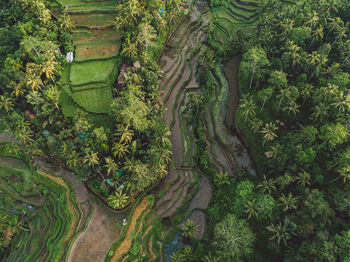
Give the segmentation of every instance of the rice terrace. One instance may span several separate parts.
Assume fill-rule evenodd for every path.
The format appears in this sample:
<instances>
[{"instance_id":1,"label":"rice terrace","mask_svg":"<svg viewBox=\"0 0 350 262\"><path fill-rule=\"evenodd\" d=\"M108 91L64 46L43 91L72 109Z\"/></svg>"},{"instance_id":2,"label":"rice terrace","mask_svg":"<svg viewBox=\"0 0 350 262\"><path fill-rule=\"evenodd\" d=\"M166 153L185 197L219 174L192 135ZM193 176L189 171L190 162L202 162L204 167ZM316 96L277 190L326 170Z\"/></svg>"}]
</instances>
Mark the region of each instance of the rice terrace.
<instances>
[{"instance_id":1,"label":"rice terrace","mask_svg":"<svg viewBox=\"0 0 350 262\"><path fill-rule=\"evenodd\" d=\"M0 0L0 261L81 262L121 262L152 261L159 262L313 261L350 262L350 74L350 1L340 0L97 0Z\"/></svg>"}]
</instances>

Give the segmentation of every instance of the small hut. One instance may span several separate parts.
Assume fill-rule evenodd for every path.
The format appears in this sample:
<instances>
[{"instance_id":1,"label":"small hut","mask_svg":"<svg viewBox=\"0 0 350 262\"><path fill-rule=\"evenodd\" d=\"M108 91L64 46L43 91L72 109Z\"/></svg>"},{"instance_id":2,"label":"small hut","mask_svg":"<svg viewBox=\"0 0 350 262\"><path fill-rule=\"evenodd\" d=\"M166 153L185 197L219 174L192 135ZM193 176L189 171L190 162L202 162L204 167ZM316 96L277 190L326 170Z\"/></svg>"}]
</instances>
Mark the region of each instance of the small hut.
<instances>
[{"instance_id":1,"label":"small hut","mask_svg":"<svg viewBox=\"0 0 350 262\"><path fill-rule=\"evenodd\" d=\"M132 67L131 66L125 63L123 63L120 68L119 71L119 75L116 82L115 86L119 93L120 90L121 92L122 87L125 85L126 81L125 76L124 78L124 74L126 74L128 69Z\"/></svg>"},{"instance_id":2,"label":"small hut","mask_svg":"<svg viewBox=\"0 0 350 262\"><path fill-rule=\"evenodd\" d=\"M68 63L72 63L73 61L73 56L74 56L73 52L68 52L66 55L66 59Z\"/></svg>"}]
</instances>

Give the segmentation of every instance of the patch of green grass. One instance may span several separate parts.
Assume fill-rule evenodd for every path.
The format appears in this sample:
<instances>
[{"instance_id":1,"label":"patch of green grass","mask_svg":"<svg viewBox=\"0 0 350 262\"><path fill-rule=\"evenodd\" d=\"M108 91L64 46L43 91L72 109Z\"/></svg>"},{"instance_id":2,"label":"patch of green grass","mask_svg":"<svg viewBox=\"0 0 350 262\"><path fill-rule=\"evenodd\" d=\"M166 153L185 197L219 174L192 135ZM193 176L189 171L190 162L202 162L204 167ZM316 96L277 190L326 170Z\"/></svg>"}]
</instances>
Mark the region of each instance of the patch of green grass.
<instances>
[{"instance_id":1,"label":"patch of green grass","mask_svg":"<svg viewBox=\"0 0 350 262\"><path fill-rule=\"evenodd\" d=\"M113 70L116 60L115 58L110 58L110 59L91 61L79 63L73 63L71 67L70 79L72 85L81 85L86 83L97 82L101 82L106 81L110 74Z\"/></svg>"},{"instance_id":2,"label":"patch of green grass","mask_svg":"<svg viewBox=\"0 0 350 262\"><path fill-rule=\"evenodd\" d=\"M105 113L109 112L109 108L112 101L112 95L111 88L107 86L106 87L95 89L89 89L89 90L73 92L72 94L72 98L74 102L75 102L81 106L86 110L89 112L98 113Z\"/></svg>"}]
</instances>

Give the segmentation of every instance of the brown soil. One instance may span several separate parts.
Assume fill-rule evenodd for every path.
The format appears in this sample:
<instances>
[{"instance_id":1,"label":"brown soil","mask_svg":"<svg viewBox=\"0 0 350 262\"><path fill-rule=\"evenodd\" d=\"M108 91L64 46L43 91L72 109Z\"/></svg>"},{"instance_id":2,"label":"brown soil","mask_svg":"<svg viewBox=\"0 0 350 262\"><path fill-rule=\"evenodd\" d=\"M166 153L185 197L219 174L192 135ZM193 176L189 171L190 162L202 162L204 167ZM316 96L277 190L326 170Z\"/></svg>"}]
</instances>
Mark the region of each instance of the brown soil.
<instances>
[{"instance_id":1,"label":"brown soil","mask_svg":"<svg viewBox=\"0 0 350 262\"><path fill-rule=\"evenodd\" d=\"M128 226L127 231L125 237L122 242L117 248L114 252L114 254L111 260L111 262L116 262L120 257L121 256L130 250L132 242L132 239L128 236L133 232L137 225L136 223L138 219L141 214L148 206L149 205L147 197L144 197L142 200L135 209L133 213L130 215L132 216L131 220L127 226ZM144 216L147 215L145 211ZM95 260L98 261L100 260Z\"/></svg>"},{"instance_id":2,"label":"brown soil","mask_svg":"<svg viewBox=\"0 0 350 262\"><path fill-rule=\"evenodd\" d=\"M96 46L88 45L78 45L76 49L76 58L79 60L87 59L98 58L108 57L114 54L116 55L118 52L120 46L119 42L115 44L101 45L94 45Z\"/></svg>"},{"instance_id":3,"label":"brown soil","mask_svg":"<svg viewBox=\"0 0 350 262\"><path fill-rule=\"evenodd\" d=\"M104 261L107 253L111 245L115 240L118 236L120 232L120 227L118 227L118 223L120 225L124 215L119 215L109 212L100 203L94 202L94 212L91 217L86 231L81 234L76 240L73 245L67 262L95 262Z\"/></svg>"},{"instance_id":4,"label":"brown soil","mask_svg":"<svg viewBox=\"0 0 350 262\"><path fill-rule=\"evenodd\" d=\"M234 116L237 108L239 104L239 100L238 79L239 65L240 59L237 55L229 61L225 67L225 74L227 78L229 87L229 90L227 102L226 125L231 128L235 127L234 126Z\"/></svg>"}]
</instances>

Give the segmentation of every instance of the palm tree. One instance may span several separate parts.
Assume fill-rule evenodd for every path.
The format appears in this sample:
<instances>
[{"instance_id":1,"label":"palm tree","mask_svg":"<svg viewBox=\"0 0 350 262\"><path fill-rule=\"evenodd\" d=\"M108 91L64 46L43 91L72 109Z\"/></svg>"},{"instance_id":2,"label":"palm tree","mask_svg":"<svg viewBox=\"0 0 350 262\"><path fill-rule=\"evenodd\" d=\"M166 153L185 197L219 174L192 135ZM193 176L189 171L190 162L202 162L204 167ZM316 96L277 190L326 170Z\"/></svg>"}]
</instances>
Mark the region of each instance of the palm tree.
<instances>
[{"instance_id":1,"label":"palm tree","mask_svg":"<svg viewBox=\"0 0 350 262\"><path fill-rule=\"evenodd\" d=\"M308 18L306 19L308 19L305 23L306 27L307 26L313 27L318 24L319 18L317 15L317 12L315 11L311 12L313 13L308 14Z\"/></svg>"},{"instance_id":2,"label":"palm tree","mask_svg":"<svg viewBox=\"0 0 350 262\"><path fill-rule=\"evenodd\" d=\"M140 29L139 35L138 37L140 38L146 47L146 52L147 52L149 44L153 42L153 40L155 40L157 36L155 29L147 22L143 23L142 22L139 26L139 31Z\"/></svg>"},{"instance_id":3,"label":"palm tree","mask_svg":"<svg viewBox=\"0 0 350 262\"><path fill-rule=\"evenodd\" d=\"M66 31L71 31L73 30L75 26L74 25L70 19L70 16L66 14L64 14L60 17L59 21L60 23L60 27Z\"/></svg>"},{"instance_id":4,"label":"palm tree","mask_svg":"<svg viewBox=\"0 0 350 262\"><path fill-rule=\"evenodd\" d=\"M270 147L272 148L270 150L272 158L276 158L283 150L283 148L279 143L275 143L277 144Z\"/></svg>"},{"instance_id":5,"label":"palm tree","mask_svg":"<svg viewBox=\"0 0 350 262\"><path fill-rule=\"evenodd\" d=\"M312 112L311 117L312 117L316 120L320 119L319 120L321 121L328 116L328 106L324 103L319 103L319 104L315 106L312 108Z\"/></svg>"},{"instance_id":6,"label":"palm tree","mask_svg":"<svg viewBox=\"0 0 350 262\"><path fill-rule=\"evenodd\" d=\"M90 151L87 151L84 157L83 162L85 163L89 163L87 164L91 167L95 167L94 166L99 164L99 160L98 153L93 153L95 152L88 150Z\"/></svg>"},{"instance_id":7,"label":"palm tree","mask_svg":"<svg viewBox=\"0 0 350 262\"><path fill-rule=\"evenodd\" d=\"M295 65L300 62L302 57L301 58L300 52L301 48L292 41L288 41L287 44L287 50L286 54L289 56L292 61L292 63L293 69Z\"/></svg>"},{"instance_id":8,"label":"palm tree","mask_svg":"<svg viewBox=\"0 0 350 262\"><path fill-rule=\"evenodd\" d=\"M154 160L158 163L163 164L167 164L171 159L172 153L171 149L170 151L166 146L159 145L157 145L153 147L152 152L153 150Z\"/></svg>"},{"instance_id":9,"label":"palm tree","mask_svg":"<svg viewBox=\"0 0 350 262\"><path fill-rule=\"evenodd\" d=\"M105 163L107 163L103 166L107 169L107 174L113 174L118 170L118 166L116 162L110 157L106 157L105 159Z\"/></svg>"},{"instance_id":10,"label":"palm tree","mask_svg":"<svg viewBox=\"0 0 350 262\"><path fill-rule=\"evenodd\" d=\"M338 95L334 98L334 102L331 105L335 107L337 109L342 112L346 111L345 110L350 108L350 95L347 95L345 98L343 91L340 91Z\"/></svg>"},{"instance_id":11,"label":"palm tree","mask_svg":"<svg viewBox=\"0 0 350 262\"><path fill-rule=\"evenodd\" d=\"M250 127L251 130L255 133L257 133L260 129L263 124L263 121L259 119L255 118L249 121Z\"/></svg>"},{"instance_id":12,"label":"palm tree","mask_svg":"<svg viewBox=\"0 0 350 262\"><path fill-rule=\"evenodd\" d=\"M272 123L265 124L265 126L262 130L261 133L265 134L264 135L264 139L263 146L267 140L272 141L276 138L278 137L276 133L275 135L275 131L279 130L278 129L275 124L271 122Z\"/></svg>"},{"instance_id":13,"label":"palm tree","mask_svg":"<svg viewBox=\"0 0 350 262\"><path fill-rule=\"evenodd\" d=\"M245 116L245 122L246 122L248 117L251 117L255 116L256 112L255 113L256 107L256 106L253 100L252 96L246 96L244 97L243 97L241 102L240 104L240 108L243 110L242 115Z\"/></svg>"},{"instance_id":14,"label":"palm tree","mask_svg":"<svg viewBox=\"0 0 350 262\"><path fill-rule=\"evenodd\" d=\"M162 178L168 173L166 164L159 164L158 168L158 172L156 173L158 173L160 178Z\"/></svg>"},{"instance_id":15,"label":"palm tree","mask_svg":"<svg viewBox=\"0 0 350 262\"><path fill-rule=\"evenodd\" d=\"M43 85L43 83L39 76L33 75L28 75L26 82L26 83L33 91L36 90L34 91L40 90Z\"/></svg>"},{"instance_id":16,"label":"palm tree","mask_svg":"<svg viewBox=\"0 0 350 262\"><path fill-rule=\"evenodd\" d=\"M13 112L14 104L14 100L6 95L4 94L0 96L0 110L5 110L5 112L8 112L12 110Z\"/></svg>"},{"instance_id":17,"label":"palm tree","mask_svg":"<svg viewBox=\"0 0 350 262\"><path fill-rule=\"evenodd\" d=\"M137 59L138 50L136 44L132 43L131 43L129 38L126 38L126 42L124 43L122 51L121 50L121 55L124 56L129 59L134 60L136 57Z\"/></svg>"},{"instance_id":18,"label":"palm tree","mask_svg":"<svg viewBox=\"0 0 350 262\"><path fill-rule=\"evenodd\" d=\"M132 26L137 20L137 16L139 15L140 9L139 4L137 0L131 0L124 2L122 6L122 11L121 18L122 16L125 22L122 22L122 24L126 23L128 26Z\"/></svg>"},{"instance_id":19,"label":"palm tree","mask_svg":"<svg viewBox=\"0 0 350 262\"><path fill-rule=\"evenodd\" d=\"M117 131L117 135L121 136L120 137L120 139L119 143L123 143L128 144L132 141L132 136L133 138L134 133L133 131L129 129L129 125L118 125Z\"/></svg>"},{"instance_id":20,"label":"palm tree","mask_svg":"<svg viewBox=\"0 0 350 262\"><path fill-rule=\"evenodd\" d=\"M81 158L79 154L76 150L72 150L68 157L67 163L70 167L74 168L78 167L81 161Z\"/></svg>"},{"instance_id":21,"label":"palm tree","mask_svg":"<svg viewBox=\"0 0 350 262\"><path fill-rule=\"evenodd\" d=\"M318 93L317 99L322 99L322 97L325 102L332 100L332 98L336 96L338 92L339 88L338 86L334 84L328 83L326 87L321 87Z\"/></svg>"},{"instance_id":22,"label":"palm tree","mask_svg":"<svg viewBox=\"0 0 350 262\"><path fill-rule=\"evenodd\" d=\"M182 234L184 237L192 239L197 237L198 233L199 233L199 229L197 224L192 220L191 219L187 219L187 221L183 224L181 225L181 229L183 232L183 234Z\"/></svg>"},{"instance_id":23,"label":"palm tree","mask_svg":"<svg viewBox=\"0 0 350 262\"><path fill-rule=\"evenodd\" d=\"M299 111L300 113L299 107L301 106L299 105L295 102L293 101L289 101L288 105L284 107L282 111L288 111L288 115L291 111L295 116Z\"/></svg>"},{"instance_id":24,"label":"palm tree","mask_svg":"<svg viewBox=\"0 0 350 262\"><path fill-rule=\"evenodd\" d=\"M41 66L41 73L44 73L47 79L49 79L49 77L52 81L52 74L53 76L55 69L56 71L55 66L57 63L57 62L53 60L51 60L44 62Z\"/></svg>"},{"instance_id":25,"label":"palm tree","mask_svg":"<svg viewBox=\"0 0 350 262\"><path fill-rule=\"evenodd\" d=\"M285 226L282 226L281 222L278 222L280 223L276 225L272 224L271 225L267 227L267 230L273 234L270 240L276 239L277 243L280 244L281 240L282 240L285 245L287 244L287 240L290 239L290 235L287 230Z\"/></svg>"},{"instance_id":26,"label":"palm tree","mask_svg":"<svg viewBox=\"0 0 350 262\"><path fill-rule=\"evenodd\" d=\"M280 90L280 94L279 94L275 97L280 98L279 102L278 107L279 108L283 99L285 99L290 100L291 96L291 92L290 89L286 88L287 89L282 89Z\"/></svg>"},{"instance_id":27,"label":"palm tree","mask_svg":"<svg viewBox=\"0 0 350 262\"><path fill-rule=\"evenodd\" d=\"M171 261L172 262L184 262L186 261L186 257L181 251L181 249L178 250L174 252L170 255Z\"/></svg>"},{"instance_id":28,"label":"palm tree","mask_svg":"<svg viewBox=\"0 0 350 262\"><path fill-rule=\"evenodd\" d=\"M220 173L216 173L214 178L214 182L217 186L218 185L230 184L230 179L228 173L226 172L222 173L222 172Z\"/></svg>"},{"instance_id":29,"label":"palm tree","mask_svg":"<svg viewBox=\"0 0 350 262\"><path fill-rule=\"evenodd\" d=\"M30 128L30 123L23 118L19 118L16 123L16 127L14 131L15 137L20 140L21 143L26 143L30 141L35 141L31 138L33 135L33 133L31 129Z\"/></svg>"},{"instance_id":30,"label":"palm tree","mask_svg":"<svg viewBox=\"0 0 350 262\"><path fill-rule=\"evenodd\" d=\"M344 167L338 170L339 175L344 178L343 179L344 183L346 183L348 181L350 181L350 166L345 166L347 167Z\"/></svg>"},{"instance_id":31,"label":"palm tree","mask_svg":"<svg viewBox=\"0 0 350 262\"><path fill-rule=\"evenodd\" d=\"M304 99L303 100L303 106L304 104L306 99L310 97L311 97L313 89L314 89L314 86L311 84L305 84L302 88L300 93L301 95Z\"/></svg>"},{"instance_id":32,"label":"palm tree","mask_svg":"<svg viewBox=\"0 0 350 262\"><path fill-rule=\"evenodd\" d=\"M255 197L252 201L248 200L247 200L245 204L245 208L244 212L248 215L248 219L252 218L250 217L254 217L257 218L258 217L258 213L256 201L256 199Z\"/></svg>"},{"instance_id":33,"label":"palm tree","mask_svg":"<svg viewBox=\"0 0 350 262\"><path fill-rule=\"evenodd\" d=\"M209 254L204 256L202 260L202 262L218 262L223 260L219 257L217 257L213 256L209 251Z\"/></svg>"},{"instance_id":34,"label":"palm tree","mask_svg":"<svg viewBox=\"0 0 350 262\"><path fill-rule=\"evenodd\" d=\"M15 234L23 230L24 230L24 226L23 228L22 223L19 219L18 216L12 216L8 221L7 229L11 231L14 235Z\"/></svg>"},{"instance_id":35,"label":"palm tree","mask_svg":"<svg viewBox=\"0 0 350 262\"><path fill-rule=\"evenodd\" d=\"M303 170L302 172L299 172L296 178L298 184L300 184L304 187L307 187L305 186L310 185L310 182L311 178L310 174Z\"/></svg>"},{"instance_id":36,"label":"palm tree","mask_svg":"<svg viewBox=\"0 0 350 262\"><path fill-rule=\"evenodd\" d=\"M323 31L323 27L321 26L320 26L312 32L313 39L312 40L310 44L309 49L310 49L315 39L317 40L322 39L324 35Z\"/></svg>"},{"instance_id":37,"label":"palm tree","mask_svg":"<svg viewBox=\"0 0 350 262\"><path fill-rule=\"evenodd\" d=\"M112 149L113 151L114 156L120 158L121 158L127 154L129 153L129 145L125 144L117 143L115 143Z\"/></svg>"},{"instance_id":38,"label":"palm tree","mask_svg":"<svg viewBox=\"0 0 350 262\"><path fill-rule=\"evenodd\" d=\"M287 211L291 209L297 209L297 202L298 198L297 197L293 197L292 193L289 193L288 196L285 196L282 192L282 196L278 199L280 200L280 204L283 208L283 211Z\"/></svg>"},{"instance_id":39,"label":"palm tree","mask_svg":"<svg viewBox=\"0 0 350 262\"><path fill-rule=\"evenodd\" d=\"M107 201L108 199L108 204L113 208L121 208L125 206L128 202L129 196L121 191L116 191L115 193L108 196Z\"/></svg>"},{"instance_id":40,"label":"palm tree","mask_svg":"<svg viewBox=\"0 0 350 262\"><path fill-rule=\"evenodd\" d=\"M275 184L276 182L272 179L267 179L265 175L264 176L264 180L256 186L261 189L261 193L263 193L268 192L270 195L273 190L276 190Z\"/></svg>"}]
</instances>

